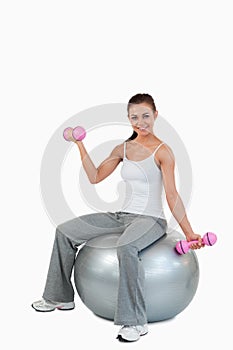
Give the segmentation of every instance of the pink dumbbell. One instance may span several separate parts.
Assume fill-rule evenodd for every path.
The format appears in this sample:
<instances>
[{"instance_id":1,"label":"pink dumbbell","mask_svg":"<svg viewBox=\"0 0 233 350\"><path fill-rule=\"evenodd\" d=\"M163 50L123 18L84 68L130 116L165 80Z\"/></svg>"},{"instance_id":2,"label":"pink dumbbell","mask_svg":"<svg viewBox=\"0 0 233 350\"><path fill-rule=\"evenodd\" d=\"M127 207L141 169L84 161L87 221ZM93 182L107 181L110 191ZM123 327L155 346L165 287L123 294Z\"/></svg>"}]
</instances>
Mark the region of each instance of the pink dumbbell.
<instances>
[{"instance_id":1,"label":"pink dumbbell","mask_svg":"<svg viewBox=\"0 0 233 350\"><path fill-rule=\"evenodd\" d=\"M182 240L176 243L176 249L179 254L185 254L189 251L190 247L193 243L198 243L198 240L196 240L188 242L186 240ZM202 240L202 244L209 246L211 246L215 244L217 240L217 236L213 233L212 232L208 232L203 236Z\"/></svg>"},{"instance_id":2,"label":"pink dumbbell","mask_svg":"<svg viewBox=\"0 0 233 350\"><path fill-rule=\"evenodd\" d=\"M80 126L78 126L74 128L68 127L63 131L63 136L66 141L81 141L85 138L86 134L86 132L84 128Z\"/></svg>"}]
</instances>

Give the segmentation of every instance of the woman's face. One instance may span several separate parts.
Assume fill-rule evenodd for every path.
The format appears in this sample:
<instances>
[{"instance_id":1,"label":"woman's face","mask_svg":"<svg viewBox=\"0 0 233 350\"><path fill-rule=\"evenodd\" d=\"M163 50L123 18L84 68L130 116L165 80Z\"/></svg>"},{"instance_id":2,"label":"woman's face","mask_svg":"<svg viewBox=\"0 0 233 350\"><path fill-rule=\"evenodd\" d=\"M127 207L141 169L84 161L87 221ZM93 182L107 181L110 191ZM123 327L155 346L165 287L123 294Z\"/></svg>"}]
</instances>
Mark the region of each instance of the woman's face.
<instances>
[{"instance_id":1,"label":"woman's face","mask_svg":"<svg viewBox=\"0 0 233 350\"><path fill-rule=\"evenodd\" d=\"M139 104L131 104L129 108L128 117L134 131L135 131L141 136L145 136L152 132L153 135L153 130L154 122L157 116L158 112L156 111L154 112L151 107L148 103L143 103Z\"/></svg>"}]
</instances>

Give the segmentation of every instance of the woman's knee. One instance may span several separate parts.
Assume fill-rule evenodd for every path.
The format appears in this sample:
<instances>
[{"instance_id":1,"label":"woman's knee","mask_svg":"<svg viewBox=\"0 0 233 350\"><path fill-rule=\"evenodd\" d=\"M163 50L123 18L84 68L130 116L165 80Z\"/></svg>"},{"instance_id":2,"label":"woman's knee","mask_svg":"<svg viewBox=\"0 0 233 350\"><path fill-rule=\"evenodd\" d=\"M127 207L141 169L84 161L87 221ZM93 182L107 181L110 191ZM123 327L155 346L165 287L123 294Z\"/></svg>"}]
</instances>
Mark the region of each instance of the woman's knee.
<instances>
[{"instance_id":1,"label":"woman's knee","mask_svg":"<svg viewBox=\"0 0 233 350\"><path fill-rule=\"evenodd\" d=\"M128 243L129 244L118 245L117 248L117 253L118 259L121 258L128 257L133 255L136 256L138 255L138 251L137 247L133 246L132 244Z\"/></svg>"},{"instance_id":2,"label":"woman's knee","mask_svg":"<svg viewBox=\"0 0 233 350\"><path fill-rule=\"evenodd\" d=\"M65 223L61 223L63 224L59 224L56 228L55 235L58 236L64 235L64 233Z\"/></svg>"}]
</instances>

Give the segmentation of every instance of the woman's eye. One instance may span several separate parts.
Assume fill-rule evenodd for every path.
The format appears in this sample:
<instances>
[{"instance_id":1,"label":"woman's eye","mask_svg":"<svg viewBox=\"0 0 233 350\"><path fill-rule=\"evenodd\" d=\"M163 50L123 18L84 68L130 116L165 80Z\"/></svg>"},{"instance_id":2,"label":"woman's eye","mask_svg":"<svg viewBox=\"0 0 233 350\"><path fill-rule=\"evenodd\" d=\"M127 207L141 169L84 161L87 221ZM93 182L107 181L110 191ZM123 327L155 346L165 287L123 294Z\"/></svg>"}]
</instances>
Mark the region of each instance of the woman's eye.
<instances>
[{"instance_id":1,"label":"woman's eye","mask_svg":"<svg viewBox=\"0 0 233 350\"><path fill-rule=\"evenodd\" d=\"M149 117L149 114L147 114L145 115L143 116L147 118Z\"/></svg>"}]
</instances>

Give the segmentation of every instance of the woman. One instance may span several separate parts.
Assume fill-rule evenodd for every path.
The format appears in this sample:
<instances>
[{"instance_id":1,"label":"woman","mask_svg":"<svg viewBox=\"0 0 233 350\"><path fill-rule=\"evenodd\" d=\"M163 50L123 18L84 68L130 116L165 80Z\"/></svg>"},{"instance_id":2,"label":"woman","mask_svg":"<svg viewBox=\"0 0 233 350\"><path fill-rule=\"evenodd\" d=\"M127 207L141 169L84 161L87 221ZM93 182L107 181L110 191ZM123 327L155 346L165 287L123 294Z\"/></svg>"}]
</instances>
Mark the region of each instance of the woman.
<instances>
[{"instance_id":1,"label":"woman","mask_svg":"<svg viewBox=\"0 0 233 350\"><path fill-rule=\"evenodd\" d=\"M144 271L138 256L139 252L163 236L166 232L167 224L162 205L161 193L163 185L170 210L180 226L188 241L198 240L198 243L190 245L193 250L202 247L201 236L194 233L187 217L183 203L176 189L174 174L175 159L171 149L154 134L153 127L158 114L153 98L147 94L137 94L130 99L128 105L128 117L133 129L133 134L129 139L115 147L107 158L96 168L89 156L82 142L73 140L78 145L83 166L90 182L96 184L102 181L114 171L122 161L121 175L126 184L126 194L124 203L121 211L96 213L83 215L57 226L53 250L42 300L33 303L32 307L38 311L52 311L56 309L69 310L74 308L74 290L70 279L77 251L79 245L99 235L117 232L121 232L117 245L117 253L120 271L117 304L114 319L114 323L122 326L118 334L118 340L135 341L148 332L144 293Z\"/></svg>"}]
</instances>

